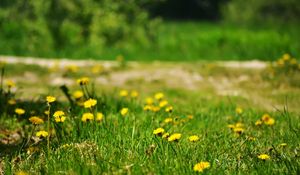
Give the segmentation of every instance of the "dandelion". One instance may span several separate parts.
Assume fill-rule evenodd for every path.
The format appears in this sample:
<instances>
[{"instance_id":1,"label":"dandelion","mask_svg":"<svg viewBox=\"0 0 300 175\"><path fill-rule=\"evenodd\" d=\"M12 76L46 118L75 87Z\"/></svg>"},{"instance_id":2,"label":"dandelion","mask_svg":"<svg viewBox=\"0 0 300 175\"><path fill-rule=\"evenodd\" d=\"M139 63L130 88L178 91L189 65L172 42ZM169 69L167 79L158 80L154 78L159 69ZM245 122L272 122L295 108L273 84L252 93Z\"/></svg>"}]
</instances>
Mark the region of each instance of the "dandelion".
<instances>
[{"instance_id":1,"label":"dandelion","mask_svg":"<svg viewBox=\"0 0 300 175\"><path fill-rule=\"evenodd\" d=\"M12 99L10 99L9 101L8 99L8 104L11 105L15 105L16 104L16 100Z\"/></svg>"},{"instance_id":2,"label":"dandelion","mask_svg":"<svg viewBox=\"0 0 300 175\"><path fill-rule=\"evenodd\" d=\"M96 105L97 104L97 100L93 99L90 99L84 102L84 107L86 108L90 108Z\"/></svg>"},{"instance_id":3,"label":"dandelion","mask_svg":"<svg viewBox=\"0 0 300 175\"><path fill-rule=\"evenodd\" d=\"M127 108L122 108L120 112L122 116L124 116L128 114L129 109Z\"/></svg>"},{"instance_id":4,"label":"dandelion","mask_svg":"<svg viewBox=\"0 0 300 175\"><path fill-rule=\"evenodd\" d=\"M48 96L47 95L46 100L48 104L52 103L56 101L56 98L52 96Z\"/></svg>"},{"instance_id":5,"label":"dandelion","mask_svg":"<svg viewBox=\"0 0 300 175\"><path fill-rule=\"evenodd\" d=\"M77 83L81 86L83 85L87 85L89 82L90 81L88 77L83 77L79 79L77 79Z\"/></svg>"},{"instance_id":6,"label":"dandelion","mask_svg":"<svg viewBox=\"0 0 300 175\"><path fill-rule=\"evenodd\" d=\"M24 171L19 171L14 174L16 175L28 175L28 173Z\"/></svg>"},{"instance_id":7,"label":"dandelion","mask_svg":"<svg viewBox=\"0 0 300 175\"><path fill-rule=\"evenodd\" d=\"M193 136L189 136L188 140L191 142L195 142L199 140L200 139L199 136L195 135L191 135Z\"/></svg>"},{"instance_id":8,"label":"dandelion","mask_svg":"<svg viewBox=\"0 0 300 175\"><path fill-rule=\"evenodd\" d=\"M53 118L55 119L55 122L60 123L60 122L63 123L65 121L66 117L64 116L60 116L62 117L57 117Z\"/></svg>"},{"instance_id":9,"label":"dandelion","mask_svg":"<svg viewBox=\"0 0 300 175\"><path fill-rule=\"evenodd\" d=\"M82 122L85 122L89 121L94 120L94 115L91 113L84 113L82 116L82 120L81 118Z\"/></svg>"},{"instance_id":10,"label":"dandelion","mask_svg":"<svg viewBox=\"0 0 300 175\"><path fill-rule=\"evenodd\" d=\"M172 106L168 106L167 108L166 106L165 112L171 113L173 111L173 107Z\"/></svg>"},{"instance_id":11,"label":"dandelion","mask_svg":"<svg viewBox=\"0 0 300 175\"><path fill-rule=\"evenodd\" d=\"M291 57L287 52L286 54L284 54L282 58L284 61L288 61Z\"/></svg>"},{"instance_id":12,"label":"dandelion","mask_svg":"<svg viewBox=\"0 0 300 175\"><path fill-rule=\"evenodd\" d=\"M156 106L153 106L152 109L153 112L156 112L160 111L160 107Z\"/></svg>"},{"instance_id":13,"label":"dandelion","mask_svg":"<svg viewBox=\"0 0 300 175\"><path fill-rule=\"evenodd\" d=\"M134 90L132 91L131 91L130 95L133 99L134 98L138 97L139 93L135 90Z\"/></svg>"},{"instance_id":14,"label":"dandelion","mask_svg":"<svg viewBox=\"0 0 300 175\"><path fill-rule=\"evenodd\" d=\"M265 125L270 125L270 126L275 124L275 119L273 118L268 114L264 114L262 117L262 121L263 121Z\"/></svg>"},{"instance_id":15,"label":"dandelion","mask_svg":"<svg viewBox=\"0 0 300 175\"><path fill-rule=\"evenodd\" d=\"M262 160L269 160L270 158L270 156L266 154L262 154L258 155L258 158Z\"/></svg>"},{"instance_id":16,"label":"dandelion","mask_svg":"<svg viewBox=\"0 0 300 175\"><path fill-rule=\"evenodd\" d=\"M170 135L168 139L169 142L178 141L179 141L180 137L181 139L182 134L178 133L173 133L175 134Z\"/></svg>"},{"instance_id":17,"label":"dandelion","mask_svg":"<svg viewBox=\"0 0 300 175\"><path fill-rule=\"evenodd\" d=\"M156 93L154 96L154 97L156 100L160 100L163 99L164 95L163 93L159 92L160 93Z\"/></svg>"},{"instance_id":18,"label":"dandelion","mask_svg":"<svg viewBox=\"0 0 300 175\"><path fill-rule=\"evenodd\" d=\"M244 131L244 129L240 127L237 127L233 128L233 131L238 134L242 134Z\"/></svg>"},{"instance_id":19,"label":"dandelion","mask_svg":"<svg viewBox=\"0 0 300 175\"><path fill-rule=\"evenodd\" d=\"M154 102L152 98L151 97L147 97L146 100L145 100L147 105L152 105Z\"/></svg>"},{"instance_id":20,"label":"dandelion","mask_svg":"<svg viewBox=\"0 0 300 175\"><path fill-rule=\"evenodd\" d=\"M159 103L159 107L163 108L164 107L168 104L168 101L166 100L164 100Z\"/></svg>"},{"instance_id":21,"label":"dandelion","mask_svg":"<svg viewBox=\"0 0 300 175\"><path fill-rule=\"evenodd\" d=\"M173 122L173 119L171 118L166 118L164 121L164 123L169 123Z\"/></svg>"},{"instance_id":22,"label":"dandelion","mask_svg":"<svg viewBox=\"0 0 300 175\"><path fill-rule=\"evenodd\" d=\"M55 117L60 117L65 115L66 114L62 111L57 111L52 115Z\"/></svg>"},{"instance_id":23,"label":"dandelion","mask_svg":"<svg viewBox=\"0 0 300 175\"><path fill-rule=\"evenodd\" d=\"M19 115L23 115L25 112L25 110L21 108L16 108L15 111L15 113Z\"/></svg>"},{"instance_id":24,"label":"dandelion","mask_svg":"<svg viewBox=\"0 0 300 175\"><path fill-rule=\"evenodd\" d=\"M257 120L255 123L256 126L258 126L262 125L263 122L261 120Z\"/></svg>"},{"instance_id":25,"label":"dandelion","mask_svg":"<svg viewBox=\"0 0 300 175\"><path fill-rule=\"evenodd\" d=\"M169 133L164 133L162 136L162 138L166 139L165 138L167 139L170 135Z\"/></svg>"},{"instance_id":26,"label":"dandelion","mask_svg":"<svg viewBox=\"0 0 300 175\"><path fill-rule=\"evenodd\" d=\"M45 138L49 135L47 131L41 130L42 131L38 131L36 134L37 137L44 137Z\"/></svg>"},{"instance_id":27,"label":"dandelion","mask_svg":"<svg viewBox=\"0 0 300 175\"><path fill-rule=\"evenodd\" d=\"M242 114L243 113L243 109L241 107L237 107L235 110L236 113L238 114Z\"/></svg>"},{"instance_id":28,"label":"dandelion","mask_svg":"<svg viewBox=\"0 0 300 175\"><path fill-rule=\"evenodd\" d=\"M209 168L210 167L210 163L208 162L202 162L204 161L197 163L193 168L194 171L199 172L203 172L204 170Z\"/></svg>"},{"instance_id":29,"label":"dandelion","mask_svg":"<svg viewBox=\"0 0 300 175\"><path fill-rule=\"evenodd\" d=\"M122 90L119 92L119 96L122 97L127 97L128 95L128 91L126 90Z\"/></svg>"},{"instance_id":30,"label":"dandelion","mask_svg":"<svg viewBox=\"0 0 300 175\"><path fill-rule=\"evenodd\" d=\"M32 124L36 125L43 124L44 123L43 119L40 118L36 116L33 116L29 118L29 120Z\"/></svg>"},{"instance_id":31,"label":"dandelion","mask_svg":"<svg viewBox=\"0 0 300 175\"><path fill-rule=\"evenodd\" d=\"M230 124L226 126L229 128L232 129L236 128L235 127L235 125L234 124Z\"/></svg>"},{"instance_id":32,"label":"dandelion","mask_svg":"<svg viewBox=\"0 0 300 175\"><path fill-rule=\"evenodd\" d=\"M98 112L96 117L96 121L101 122L102 121L104 117L103 113Z\"/></svg>"},{"instance_id":33,"label":"dandelion","mask_svg":"<svg viewBox=\"0 0 300 175\"><path fill-rule=\"evenodd\" d=\"M145 105L143 109L145 111L151 111L152 110L152 106L150 105Z\"/></svg>"},{"instance_id":34,"label":"dandelion","mask_svg":"<svg viewBox=\"0 0 300 175\"><path fill-rule=\"evenodd\" d=\"M16 86L14 81L10 80L8 80L7 79L6 84L9 89Z\"/></svg>"},{"instance_id":35,"label":"dandelion","mask_svg":"<svg viewBox=\"0 0 300 175\"><path fill-rule=\"evenodd\" d=\"M84 95L82 91L80 90L78 90L73 93L73 97L76 99L79 99L83 97Z\"/></svg>"},{"instance_id":36,"label":"dandelion","mask_svg":"<svg viewBox=\"0 0 300 175\"><path fill-rule=\"evenodd\" d=\"M154 130L153 133L153 134L158 136L162 136L162 134L166 131L162 128L158 128Z\"/></svg>"},{"instance_id":37,"label":"dandelion","mask_svg":"<svg viewBox=\"0 0 300 175\"><path fill-rule=\"evenodd\" d=\"M65 114L63 111L57 111L53 114L55 121L55 122L60 123L61 122L62 124L65 120L66 119Z\"/></svg>"}]
</instances>

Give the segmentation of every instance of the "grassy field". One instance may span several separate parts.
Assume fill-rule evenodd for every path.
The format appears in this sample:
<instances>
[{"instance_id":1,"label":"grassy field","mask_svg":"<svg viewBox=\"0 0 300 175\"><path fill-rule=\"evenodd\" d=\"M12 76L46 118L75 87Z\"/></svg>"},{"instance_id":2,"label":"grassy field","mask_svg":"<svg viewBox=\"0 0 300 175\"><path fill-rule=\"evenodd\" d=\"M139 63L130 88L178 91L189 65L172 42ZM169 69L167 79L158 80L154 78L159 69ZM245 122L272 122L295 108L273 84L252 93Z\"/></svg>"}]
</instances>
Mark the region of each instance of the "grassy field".
<instances>
[{"instance_id":1,"label":"grassy field","mask_svg":"<svg viewBox=\"0 0 300 175\"><path fill-rule=\"evenodd\" d=\"M0 134L0 174L166 174L300 174L299 150L300 116L299 103L300 105L299 64L286 55L270 67L261 68L255 67L236 67L222 63L212 62L172 63L159 63L113 62L109 64L99 63L83 67L68 64L63 65L58 62L47 67L41 67L37 65L11 64L4 65L5 74L2 79L1 97ZM68 92L60 85L66 85Z\"/></svg>"},{"instance_id":2,"label":"grassy field","mask_svg":"<svg viewBox=\"0 0 300 175\"><path fill-rule=\"evenodd\" d=\"M290 53L295 57L299 57L300 46L298 39L300 36L298 24L281 26L280 25L266 26L257 25L254 27L198 22L163 22L160 27L156 38L151 42L135 43L129 42L121 43L112 47L107 47L91 48L85 45L75 48L54 49L46 53L41 53L40 49L36 52L30 49L20 52L15 52L11 50L14 43L9 43L4 40L0 40L0 55L12 55L60 58L64 57L77 59L88 58L99 60L114 60L118 55L122 55L128 60L148 61L157 60L180 61L211 60L249 60L253 59L266 60L273 60L285 53Z\"/></svg>"}]
</instances>

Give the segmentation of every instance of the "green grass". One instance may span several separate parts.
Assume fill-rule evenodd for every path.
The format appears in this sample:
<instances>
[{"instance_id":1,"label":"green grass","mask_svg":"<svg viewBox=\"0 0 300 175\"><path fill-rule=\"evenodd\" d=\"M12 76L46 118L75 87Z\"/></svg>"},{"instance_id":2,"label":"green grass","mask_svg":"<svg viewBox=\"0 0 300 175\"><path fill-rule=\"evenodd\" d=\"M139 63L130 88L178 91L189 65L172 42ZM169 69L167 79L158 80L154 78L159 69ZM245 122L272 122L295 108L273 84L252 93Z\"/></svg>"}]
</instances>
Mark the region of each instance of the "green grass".
<instances>
[{"instance_id":1,"label":"green grass","mask_svg":"<svg viewBox=\"0 0 300 175\"><path fill-rule=\"evenodd\" d=\"M16 105L6 105L2 90L1 99L1 107L2 111L0 117L0 169L6 174L14 174L21 171L31 174L196 174L193 170L193 166L200 161L207 161L212 165L202 174L300 174L299 148L300 118L298 107L300 94L299 87L286 84L280 84L286 88L274 87L272 81L262 77L265 70L237 69L224 68L212 63L208 65L204 63L182 64L167 63L155 64L140 64L135 66L108 70L108 75L92 75L89 68L78 69L78 72L66 74L64 69L50 72L46 69L34 66L14 65L7 65L7 79L13 79L20 76L20 70L27 71L39 75L39 81L17 79ZM92 98L97 99L97 106L91 109L85 109L77 105L71 106L67 99L57 86L51 85L51 79L58 77L66 77L74 80L83 75L90 76L93 83L87 85ZM202 74L204 80L194 89L190 89L174 84L170 84L167 80L171 78L179 84L184 84L176 76L166 77L162 74L162 78L154 81L145 81L154 69L159 72L168 68L178 70L178 66L189 72ZM145 104L144 99L149 96L153 96L157 92L164 92L165 98L174 108L173 113L167 113L163 109L158 112L142 110ZM47 140L34 137L26 144L32 133L42 129L47 130L47 116L43 113L47 108L45 95L55 95L58 100L51 105L51 124L52 132L50 140L50 150L47 149ZM98 84L96 78L117 75L123 75L134 71L138 72L147 71L149 75L138 79L130 79L120 86L115 86L112 78L109 84ZM225 78L232 83L231 89L243 90L249 93L250 98L244 94L221 96L208 79L213 77L220 85ZM158 136L153 135L153 130L160 127L164 128L169 133L181 133L182 136L178 142L170 142ZM91 121L85 123L81 121L82 114L90 111L104 113L104 118L101 122ZM266 112L275 120L275 124L271 126L266 125L256 126L255 122L261 118ZM139 98L119 97L119 90L124 88L130 90L134 89L139 91ZM64 110L67 120L63 123L55 123L52 114L57 110ZM35 114L46 121L35 128L27 119ZM244 131L242 134L234 133L227 125L242 122ZM18 132L21 138L4 144L3 139L9 138ZM13 112L16 107L24 108L27 112L22 116L18 116ZM258 154L269 154L272 159L264 161L257 158ZM201 139L194 143L187 141L190 135L198 135ZM241 76L248 76L249 80L238 83L234 81ZM120 110L125 107L129 108L129 113L125 116L120 115ZM78 84L69 85L71 92L80 89ZM168 124L163 121L170 116L174 121ZM243 111L241 114L236 113L236 107L242 107ZM274 109L265 108L265 104L274 105ZM35 152L28 152L28 148L36 148ZM37 93L41 87L45 93ZM284 142L288 146L279 146ZM194 115L191 120L187 115ZM157 100L154 105L159 105ZM7 87L3 88L7 93Z\"/></svg>"},{"instance_id":2,"label":"green grass","mask_svg":"<svg viewBox=\"0 0 300 175\"><path fill-rule=\"evenodd\" d=\"M164 22L161 26L154 43L148 43L140 44L129 42L123 43L119 46L98 48L90 48L85 46L81 46L77 48L66 48L62 50L54 50L47 53L34 52L22 53L16 53L0 48L0 54L27 56L50 57L60 58L63 57L80 59L89 58L103 60L114 60L118 54L123 54L126 60L150 61L155 60L180 61L209 60L249 60L253 59L266 60L272 60L285 53L290 53L295 57L299 57L300 44L297 40L300 36L298 25L270 25L266 26L258 25L254 27L239 26L224 24L219 24L199 22Z\"/></svg>"}]
</instances>

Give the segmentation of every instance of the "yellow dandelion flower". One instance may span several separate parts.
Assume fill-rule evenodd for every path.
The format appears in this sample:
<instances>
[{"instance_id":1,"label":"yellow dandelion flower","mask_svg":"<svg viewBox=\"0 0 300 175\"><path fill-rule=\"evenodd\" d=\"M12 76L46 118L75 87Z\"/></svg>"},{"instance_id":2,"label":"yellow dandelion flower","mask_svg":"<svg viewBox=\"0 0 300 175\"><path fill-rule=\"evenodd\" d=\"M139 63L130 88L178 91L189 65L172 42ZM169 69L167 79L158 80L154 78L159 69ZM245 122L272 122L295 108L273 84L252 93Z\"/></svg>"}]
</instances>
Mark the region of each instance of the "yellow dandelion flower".
<instances>
[{"instance_id":1,"label":"yellow dandelion flower","mask_svg":"<svg viewBox=\"0 0 300 175\"><path fill-rule=\"evenodd\" d=\"M45 113L44 114L48 116L50 113L50 112L51 111L47 110L43 112Z\"/></svg>"},{"instance_id":2,"label":"yellow dandelion flower","mask_svg":"<svg viewBox=\"0 0 300 175\"><path fill-rule=\"evenodd\" d=\"M270 115L266 113L267 114L263 114L262 119L262 121L265 121L269 119L270 118L272 117Z\"/></svg>"},{"instance_id":3,"label":"yellow dandelion flower","mask_svg":"<svg viewBox=\"0 0 300 175\"><path fill-rule=\"evenodd\" d=\"M101 121L102 121L104 117L103 113L98 112L96 117L96 121L100 122Z\"/></svg>"},{"instance_id":4,"label":"yellow dandelion flower","mask_svg":"<svg viewBox=\"0 0 300 175\"><path fill-rule=\"evenodd\" d=\"M52 96L47 96L46 99L47 102L50 103L57 101L56 100L56 98Z\"/></svg>"},{"instance_id":5,"label":"yellow dandelion flower","mask_svg":"<svg viewBox=\"0 0 300 175\"><path fill-rule=\"evenodd\" d=\"M54 117L58 117L65 116L65 113L63 111L59 110L60 111L56 111L53 115Z\"/></svg>"},{"instance_id":6,"label":"yellow dandelion flower","mask_svg":"<svg viewBox=\"0 0 300 175\"><path fill-rule=\"evenodd\" d=\"M36 136L38 137L42 137L46 138L48 136L48 132L43 130L36 132Z\"/></svg>"},{"instance_id":7,"label":"yellow dandelion flower","mask_svg":"<svg viewBox=\"0 0 300 175\"><path fill-rule=\"evenodd\" d=\"M84 95L84 93L80 90L78 90L74 92L73 95L73 96L75 99L79 99L83 97Z\"/></svg>"},{"instance_id":8,"label":"yellow dandelion flower","mask_svg":"<svg viewBox=\"0 0 300 175\"><path fill-rule=\"evenodd\" d=\"M269 160L270 158L270 156L266 154L262 154L258 155L258 158L264 160Z\"/></svg>"},{"instance_id":9,"label":"yellow dandelion flower","mask_svg":"<svg viewBox=\"0 0 300 175\"><path fill-rule=\"evenodd\" d=\"M166 100L162 100L164 101L159 102L159 107L163 108L164 107L167 105L168 105L168 101Z\"/></svg>"},{"instance_id":10,"label":"yellow dandelion flower","mask_svg":"<svg viewBox=\"0 0 300 175\"><path fill-rule=\"evenodd\" d=\"M19 115L23 115L25 112L25 110L21 108L16 108L15 111L15 113Z\"/></svg>"},{"instance_id":11,"label":"yellow dandelion flower","mask_svg":"<svg viewBox=\"0 0 300 175\"><path fill-rule=\"evenodd\" d=\"M79 79L77 79L77 83L82 86L83 85L87 85L89 83L90 79L87 77L83 77Z\"/></svg>"},{"instance_id":12,"label":"yellow dandelion flower","mask_svg":"<svg viewBox=\"0 0 300 175\"><path fill-rule=\"evenodd\" d=\"M236 128L239 128L244 126L244 124L240 122L237 122L235 125Z\"/></svg>"},{"instance_id":13,"label":"yellow dandelion flower","mask_svg":"<svg viewBox=\"0 0 300 175\"><path fill-rule=\"evenodd\" d=\"M268 114L264 114L262 117L262 122L263 120L264 124L269 125L274 125L275 123L275 119L273 118Z\"/></svg>"},{"instance_id":14,"label":"yellow dandelion flower","mask_svg":"<svg viewBox=\"0 0 300 175\"><path fill-rule=\"evenodd\" d=\"M189 136L188 140L191 142L195 142L199 140L200 139L199 136L195 135L191 135L193 136Z\"/></svg>"},{"instance_id":15,"label":"yellow dandelion flower","mask_svg":"<svg viewBox=\"0 0 300 175\"><path fill-rule=\"evenodd\" d=\"M195 165L194 164L193 170L197 172L203 172L204 170L209 168L210 167L210 163L208 162L202 162L204 161L200 162Z\"/></svg>"},{"instance_id":16,"label":"yellow dandelion flower","mask_svg":"<svg viewBox=\"0 0 300 175\"><path fill-rule=\"evenodd\" d=\"M164 121L164 123L169 123L173 122L173 119L171 118L166 118Z\"/></svg>"},{"instance_id":17,"label":"yellow dandelion flower","mask_svg":"<svg viewBox=\"0 0 300 175\"><path fill-rule=\"evenodd\" d=\"M97 104L97 100L93 99L90 99L84 102L84 107L86 108L90 108L96 105Z\"/></svg>"},{"instance_id":18,"label":"yellow dandelion flower","mask_svg":"<svg viewBox=\"0 0 300 175\"><path fill-rule=\"evenodd\" d=\"M166 131L162 128L158 128L154 130L153 133L155 135L162 136L162 134Z\"/></svg>"},{"instance_id":19,"label":"yellow dandelion flower","mask_svg":"<svg viewBox=\"0 0 300 175\"><path fill-rule=\"evenodd\" d=\"M266 121L264 121L265 124L270 126L275 124L275 119L273 118L271 118Z\"/></svg>"},{"instance_id":20,"label":"yellow dandelion flower","mask_svg":"<svg viewBox=\"0 0 300 175\"><path fill-rule=\"evenodd\" d=\"M291 57L290 54L286 53L287 54L284 54L282 58L284 61L288 61Z\"/></svg>"},{"instance_id":21,"label":"yellow dandelion flower","mask_svg":"<svg viewBox=\"0 0 300 175\"><path fill-rule=\"evenodd\" d=\"M152 105L154 102L153 98L149 97L147 97L146 100L145 100L147 105Z\"/></svg>"},{"instance_id":22,"label":"yellow dandelion flower","mask_svg":"<svg viewBox=\"0 0 300 175\"><path fill-rule=\"evenodd\" d=\"M14 81L10 80L8 80L5 82L7 87L10 88L15 87L16 86Z\"/></svg>"},{"instance_id":23,"label":"yellow dandelion flower","mask_svg":"<svg viewBox=\"0 0 300 175\"><path fill-rule=\"evenodd\" d=\"M166 139L171 135L168 133L164 133L162 136L162 138L166 138Z\"/></svg>"},{"instance_id":24,"label":"yellow dandelion flower","mask_svg":"<svg viewBox=\"0 0 300 175\"><path fill-rule=\"evenodd\" d=\"M235 125L234 124L230 124L226 126L229 128L232 129L236 128L235 127Z\"/></svg>"},{"instance_id":25,"label":"yellow dandelion flower","mask_svg":"<svg viewBox=\"0 0 300 175\"><path fill-rule=\"evenodd\" d=\"M168 139L169 142L178 141L179 141L180 137L181 139L182 134L178 133L173 133L175 134L170 135Z\"/></svg>"},{"instance_id":26,"label":"yellow dandelion flower","mask_svg":"<svg viewBox=\"0 0 300 175\"><path fill-rule=\"evenodd\" d=\"M152 106L150 105L145 105L143 109L145 111L151 111L152 110Z\"/></svg>"},{"instance_id":27,"label":"yellow dandelion flower","mask_svg":"<svg viewBox=\"0 0 300 175\"><path fill-rule=\"evenodd\" d=\"M233 131L238 134L242 134L244 131L244 129L240 127L237 127L233 128Z\"/></svg>"},{"instance_id":28,"label":"yellow dandelion flower","mask_svg":"<svg viewBox=\"0 0 300 175\"><path fill-rule=\"evenodd\" d=\"M64 116L58 116L60 117L56 117L54 118L55 122L59 123L63 123L65 121L66 117Z\"/></svg>"},{"instance_id":29,"label":"yellow dandelion flower","mask_svg":"<svg viewBox=\"0 0 300 175\"><path fill-rule=\"evenodd\" d=\"M128 95L128 91L126 90L122 90L119 92L119 96L122 97L127 97Z\"/></svg>"},{"instance_id":30,"label":"yellow dandelion flower","mask_svg":"<svg viewBox=\"0 0 300 175\"><path fill-rule=\"evenodd\" d=\"M160 107L156 106L153 106L152 109L153 112L156 112L160 111Z\"/></svg>"},{"instance_id":31,"label":"yellow dandelion flower","mask_svg":"<svg viewBox=\"0 0 300 175\"><path fill-rule=\"evenodd\" d=\"M173 107L171 106L169 106L165 108L165 112L171 113L173 111Z\"/></svg>"},{"instance_id":32,"label":"yellow dandelion flower","mask_svg":"<svg viewBox=\"0 0 300 175\"><path fill-rule=\"evenodd\" d=\"M28 173L24 171L19 171L14 174L16 175L28 175Z\"/></svg>"},{"instance_id":33,"label":"yellow dandelion flower","mask_svg":"<svg viewBox=\"0 0 300 175\"><path fill-rule=\"evenodd\" d=\"M122 108L120 112L122 116L124 116L128 114L129 110L128 108Z\"/></svg>"},{"instance_id":34,"label":"yellow dandelion flower","mask_svg":"<svg viewBox=\"0 0 300 175\"><path fill-rule=\"evenodd\" d=\"M242 114L243 113L243 109L241 107L237 107L235 110L236 113L238 114Z\"/></svg>"},{"instance_id":35,"label":"yellow dandelion flower","mask_svg":"<svg viewBox=\"0 0 300 175\"><path fill-rule=\"evenodd\" d=\"M164 95L163 93L159 92L155 94L154 97L156 100L160 100L163 99Z\"/></svg>"},{"instance_id":36,"label":"yellow dandelion flower","mask_svg":"<svg viewBox=\"0 0 300 175\"><path fill-rule=\"evenodd\" d=\"M36 116L33 116L29 118L29 120L32 124L37 125L44 123L43 119L40 118Z\"/></svg>"},{"instance_id":37,"label":"yellow dandelion flower","mask_svg":"<svg viewBox=\"0 0 300 175\"><path fill-rule=\"evenodd\" d=\"M258 126L262 125L263 122L261 120L257 120L255 123L256 126Z\"/></svg>"},{"instance_id":38,"label":"yellow dandelion flower","mask_svg":"<svg viewBox=\"0 0 300 175\"><path fill-rule=\"evenodd\" d=\"M85 122L89 121L94 120L94 115L91 113L84 113L82 116L82 120L81 118L82 122Z\"/></svg>"},{"instance_id":39,"label":"yellow dandelion flower","mask_svg":"<svg viewBox=\"0 0 300 175\"><path fill-rule=\"evenodd\" d=\"M139 95L139 94L136 90L132 90L130 94L131 97L134 98L138 97Z\"/></svg>"},{"instance_id":40,"label":"yellow dandelion flower","mask_svg":"<svg viewBox=\"0 0 300 175\"><path fill-rule=\"evenodd\" d=\"M10 99L9 101L8 99L8 104L11 105L15 105L16 104L16 100L12 99Z\"/></svg>"}]
</instances>

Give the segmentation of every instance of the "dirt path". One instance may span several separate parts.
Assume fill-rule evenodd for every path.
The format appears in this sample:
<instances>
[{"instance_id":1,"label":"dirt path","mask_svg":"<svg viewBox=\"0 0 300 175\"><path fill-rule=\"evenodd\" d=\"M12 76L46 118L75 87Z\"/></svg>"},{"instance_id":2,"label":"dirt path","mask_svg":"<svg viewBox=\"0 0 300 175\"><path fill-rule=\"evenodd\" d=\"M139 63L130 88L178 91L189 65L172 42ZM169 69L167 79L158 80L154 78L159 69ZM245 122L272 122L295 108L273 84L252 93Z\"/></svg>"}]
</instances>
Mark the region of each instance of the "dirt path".
<instances>
[{"instance_id":1,"label":"dirt path","mask_svg":"<svg viewBox=\"0 0 300 175\"><path fill-rule=\"evenodd\" d=\"M82 60L75 60L64 58L57 60L59 59L49 59L41 58L25 57L5 56L0 56L0 61L5 61L3 62L14 64L12 63L17 63L30 64L37 65L45 67L50 67L56 65L58 65L62 67L70 65L83 66L90 66L96 64L101 64L105 67L111 67L117 64L116 61L98 61L90 59ZM217 65L222 67L233 68L239 68L258 69L262 69L266 67L268 63L256 60L252 60L254 61L220 61L216 62ZM130 66L131 65L135 65L138 63L133 61L129 61Z\"/></svg>"}]
</instances>

